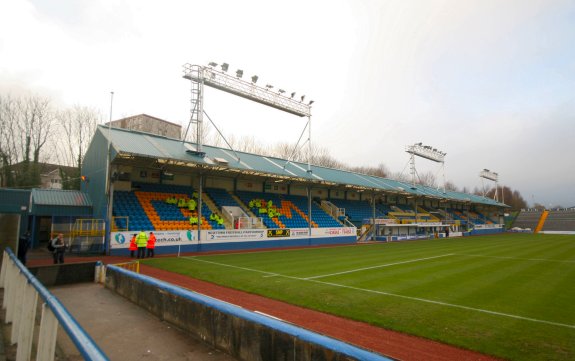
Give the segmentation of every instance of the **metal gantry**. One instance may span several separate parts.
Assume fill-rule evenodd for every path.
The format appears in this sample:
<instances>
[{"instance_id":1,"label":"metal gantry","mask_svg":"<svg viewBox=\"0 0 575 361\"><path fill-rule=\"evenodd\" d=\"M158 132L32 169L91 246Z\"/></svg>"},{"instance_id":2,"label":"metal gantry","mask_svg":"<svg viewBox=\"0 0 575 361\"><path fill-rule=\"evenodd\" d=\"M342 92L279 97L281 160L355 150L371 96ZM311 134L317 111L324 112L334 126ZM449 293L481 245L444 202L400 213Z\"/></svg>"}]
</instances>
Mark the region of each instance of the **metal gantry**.
<instances>
[{"instance_id":1,"label":"metal gantry","mask_svg":"<svg viewBox=\"0 0 575 361\"><path fill-rule=\"evenodd\" d=\"M443 185L443 192L446 193L445 184L445 159L446 153L430 146L424 145L420 142L413 145L406 146L406 152L410 154L410 167L412 179L412 187L415 187L416 182L416 178L417 172L415 166L415 155L432 161L441 164L442 175Z\"/></svg>"},{"instance_id":2,"label":"metal gantry","mask_svg":"<svg viewBox=\"0 0 575 361\"><path fill-rule=\"evenodd\" d=\"M491 171L488 169L484 169L480 172L479 176L482 180L483 197L486 197L486 193L487 193L483 179L486 179L494 182L495 184L494 198L492 198L496 201L499 201L498 192L498 181L499 177L498 173Z\"/></svg>"}]
</instances>

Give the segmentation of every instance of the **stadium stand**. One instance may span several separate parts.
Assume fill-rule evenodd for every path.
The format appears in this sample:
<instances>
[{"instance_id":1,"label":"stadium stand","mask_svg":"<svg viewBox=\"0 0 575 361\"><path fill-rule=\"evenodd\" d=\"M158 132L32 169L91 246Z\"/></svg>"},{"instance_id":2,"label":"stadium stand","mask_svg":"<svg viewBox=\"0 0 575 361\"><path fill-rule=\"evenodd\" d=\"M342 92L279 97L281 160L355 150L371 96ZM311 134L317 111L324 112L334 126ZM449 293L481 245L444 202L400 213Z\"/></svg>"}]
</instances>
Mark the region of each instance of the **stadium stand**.
<instances>
[{"instance_id":1,"label":"stadium stand","mask_svg":"<svg viewBox=\"0 0 575 361\"><path fill-rule=\"evenodd\" d=\"M512 226L524 229L529 229L534 230L537 226L543 212L541 211L522 211L517 217L514 222Z\"/></svg>"},{"instance_id":2,"label":"stadium stand","mask_svg":"<svg viewBox=\"0 0 575 361\"><path fill-rule=\"evenodd\" d=\"M272 193L267 193L239 191L235 193L245 205L246 204L255 215L262 218L263 224L268 228L308 228L310 225L308 215L308 202L306 197L290 195L280 195ZM312 216L311 227L315 228L322 227L341 227L342 225L322 209L317 203L312 203ZM268 201L274 213L279 213L279 215L270 217L268 213Z\"/></svg>"},{"instance_id":3,"label":"stadium stand","mask_svg":"<svg viewBox=\"0 0 575 361\"><path fill-rule=\"evenodd\" d=\"M543 231L575 231L575 210L551 210L548 215L543 226Z\"/></svg>"},{"instance_id":4,"label":"stadium stand","mask_svg":"<svg viewBox=\"0 0 575 361\"><path fill-rule=\"evenodd\" d=\"M348 220L355 224L356 226L361 225L364 219L369 219L373 217L373 211L372 207L368 201L342 200L344 199L331 199L330 202L340 208L345 208L345 215L347 216ZM385 217L385 213L381 212L381 210L376 207L376 218L381 217Z\"/></svg>"},{"instance_id":5,"label":"stadium stand","mask_svg":"<svg viewBox=\"0 0 575 361\"><path fill-rule=\"evenodd\" d=\"M138 183L134 185L135 191L115 191L113 213L116 218L116 228L131 231L148 230L164 230L197 229L197 226L190 225L190 216L197 216L199 212L190 210L186 207L179 207L175 204L167 204L165 200L171 197L178 199L183 199L187 200L193 197L195 190L191 187L172 185ZM225 229L224 225L210 219L212 211L206 203L202 203L202 210L201 229Z\"/></svg>"}]
</instances>

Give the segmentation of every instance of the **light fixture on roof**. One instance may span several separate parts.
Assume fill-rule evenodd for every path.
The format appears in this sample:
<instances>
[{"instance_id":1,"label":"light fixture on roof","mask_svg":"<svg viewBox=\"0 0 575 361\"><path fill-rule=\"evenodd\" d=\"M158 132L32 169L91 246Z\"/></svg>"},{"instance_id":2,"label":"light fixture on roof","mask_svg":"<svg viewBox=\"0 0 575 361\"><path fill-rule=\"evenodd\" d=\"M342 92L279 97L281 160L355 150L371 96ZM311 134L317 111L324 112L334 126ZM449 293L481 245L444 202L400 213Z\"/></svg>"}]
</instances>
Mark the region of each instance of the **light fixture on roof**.
<instances>
[{"instance_id":1,"label":"light fixture on roof","mask_svg":"<svg viewBox=\"0 0 575 361\"><path fill-rule=\"evenodd\" d=\"M236 75L238 78L242 78L243 74L243 70L239 69L236 71Z\"/></svg>"},{"instance_id":2,"label":"light fixture on roof","mask_svg":"<svg viewBox=\"0 0 575 361\"><path fill-rule=\"evenodd\" d=\"M428 145L423 145L422 141L406 147L406 152L410 154L410 159L412 182L412 186L415 187L416 181L415 155L441 164L441 167L443 171L443 191L445 194L445 181L444 162L446 153L439 150Z\"/></svg>"},{"instance_id":3,"label":"light fixture on roof","mask_svg":"<svg viewBox=\"0 0 575 361\"><path fill-rule=\"evenodd\" d=\"M308 105L312 105L314 102L314 100L310 100L308 104Z\"/></svg>"},{"instance_id":4,"label":"light fixture on roof","mask_svg":"<svg viewBox=\"0 0 575 361\"><path fill-rule=\"evenodd\" d=\"M305 95L302 95L301 98L302 103L303 102L305 98Z\"/></svg>"},{"instance_id":5,"label":"light fixture on roof","mask_svg":"<svg viewBox=\"0 0 575 361\"><path fill-rule=\"evenodd\" d=\"M211 67L216 67L218 64L214 62L209 62L208 66L209 65Z\"/></svg>"},{"instance_id":6,"label":"light fixture on roof","mask_svg":"<svg viewBox=\"0 0 575 361\"><path fill-rule=\"evenodd\" d=\"M255 75L251 77L252 83L254 83L254 84L258 82L256 81L260 78L256 75Z\"/></svg>"},{"instance_id":7,"label":"light fixture on roof","mask_svg":"<svg viewBox=\"0 0 575 361\"><path fill-rule=\"evenodd\" d=\"M227 63L223 63L221 66L222 71L227 72L228 68L229 68L229 64Z\"/></svg>"},{"instance_id":8,"label":"light fixture on roof","mask_svg":"<svg viewBox=\"0 0 575 361\"><path fill-rule=\"evenodd\" d=\"M280 89L279 88L278 93L282 94L286 92L284 91L286 90Z\"/></svg>"},{"instance_id":9,"label":"light fixture on roof","mask_svg":"<svg viewBox=\"0 0 575 361\"><path fill-rule=\"evenodd\" d=\"M292 92L291 94L291 98L295 98L294 97L296 93L297 92Z\"/></svg>"},{"instance_id":10,"label":"light fixture on roof","mask_svg":"<svg viewBox=\"0 0 575 361\"><path fill-rule=\"evenodd\" d=\"M270 84L266 84L266 86L265 87L269 90L273 88L274 86Z\"/></svg>"}]
</instances>

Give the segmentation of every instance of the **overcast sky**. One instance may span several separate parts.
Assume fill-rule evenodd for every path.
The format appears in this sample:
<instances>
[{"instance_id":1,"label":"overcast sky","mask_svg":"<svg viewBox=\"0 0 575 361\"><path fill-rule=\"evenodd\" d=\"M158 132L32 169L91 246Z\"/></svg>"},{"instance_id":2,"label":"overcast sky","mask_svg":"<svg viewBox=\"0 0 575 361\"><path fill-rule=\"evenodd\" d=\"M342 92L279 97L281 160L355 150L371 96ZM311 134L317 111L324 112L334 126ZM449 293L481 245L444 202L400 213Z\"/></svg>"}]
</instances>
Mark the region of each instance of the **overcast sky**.
<instances>
[{"instance_id":1,"label":"overcast sky","mask_svg":"<svg viewBox=\"0 0 575 361\"><path fill-rule=\"evenodd\" d=\"M268 83L315 101L312 110L312 143L328 149L331 155L348 164L375 166L383 162L392 173L404 170L409 159L405 146L420 142L446 152L446 178L460 187L481 188L479 173L484 167L499 173L501 183L521 192L528 203L575 206L575 1L487 0L412 0L241 1L231 0L159 1L127 0L1 0L0 5L0 91L28 90L48 94L63 105L86 105L99 109L105 117L109 116L110 92L114 90L113 119L144 113L187 126L190 107L190 82L181 77L184 63L207 65L209 61L229 63L231 72L242 68L246 78L257 73L260 84ZM306 123L304 119L208 88L205 95L205 110L227 137L253 136L263 143L296 142ZM417 158L417 172L439 172L437 164Z\"/></svg>"}]
</instances>

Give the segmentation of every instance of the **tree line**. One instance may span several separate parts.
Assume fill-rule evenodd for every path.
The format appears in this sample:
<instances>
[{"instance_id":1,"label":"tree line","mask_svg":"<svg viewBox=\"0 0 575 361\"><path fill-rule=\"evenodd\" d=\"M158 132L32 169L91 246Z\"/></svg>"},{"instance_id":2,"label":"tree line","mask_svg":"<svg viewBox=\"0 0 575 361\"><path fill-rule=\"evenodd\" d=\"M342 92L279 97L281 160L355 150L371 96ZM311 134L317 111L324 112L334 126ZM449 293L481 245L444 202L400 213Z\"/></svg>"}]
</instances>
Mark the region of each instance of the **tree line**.
<instances>
[{"instance_id":1,"label":"tree line","mask_svg":"<svg viewBox=\"0 0 575 361\"><path fill-rule=\"evenodd\" d=\"M0 167L2 182L2 186L14 188L35 188L41 186L40 173L42 163L51 163L75 168L70 172L61 172L63 189L79 189L80 183L80 171L83 161L83 157L97 126L100 116L98 111L84 106L62 107L57 106L51 98L35 94L14 95L9 94L0 94Z\"/></svg>"},{"instance_id":2,"label":"tree line","mask_svg":"<svg viewBox=\"0 0 575 361\"><path fill-rule=\"evenodd\" d=\"M63 189L80 189L80 173L84 155L95 131L102 118L102 114L95 109L79 105L64 107L56 105L54 101L48 97L35 94L16 95L0 93L0 175L3 187L18 188L40 188L40 163L52 163L73 168L70 172L61 172ZM272 145L264 145L253 137L232 137L226 141L234 150L279 158L304 163L308 162L308 145L283 142ZM412 181L410 176L401 172L392 172L382 163L376 166L351 166L340 161L331 155L328 149L312 144L310 163L319 166L338 169L407 182ZM526 208L527 204L519 192L506 186L499 189L499 198L514 209ZM205 144L221 147L227 146L222 137L212 133L208 123L204 123ZM416 183L427 186L438 188L438 180L434 173L417 174ZM447 190L470 193L466 186L460 189L453 182L449 181L444 185ZM482 191L475 187L473 194L484 195ZM181 135L195 142L194 135ZM487 197L493 198L494 189L486 193ZM21 165L17 168L12 166Z\"/></svg>"}]
</instances>

